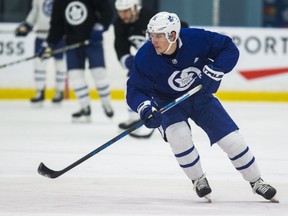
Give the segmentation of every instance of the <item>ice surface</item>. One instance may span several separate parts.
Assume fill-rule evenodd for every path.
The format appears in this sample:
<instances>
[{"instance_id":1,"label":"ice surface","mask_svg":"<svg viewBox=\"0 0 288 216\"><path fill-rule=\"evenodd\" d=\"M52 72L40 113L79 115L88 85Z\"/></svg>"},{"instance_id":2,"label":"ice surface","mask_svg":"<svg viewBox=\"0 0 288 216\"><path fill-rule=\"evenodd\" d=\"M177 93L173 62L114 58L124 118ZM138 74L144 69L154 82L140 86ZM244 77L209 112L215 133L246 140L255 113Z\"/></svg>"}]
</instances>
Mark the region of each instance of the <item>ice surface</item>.
<instances>
[{"instance_id":1,"label":"ice surface","mask_svg":"<svg viewBox=\"0 0 288 216\"><path fill-rule=\"evenodd\" d=\"M123 138L73 169L56 179L49 179L39 175L37 169L40 162L44 162L50 169L61 170L119 134L118 123L127 118L126 106L123 101L112 101L115 108L115 116L113 120L106 118L98 101L92 102L93 120L92 124L76 124L71 122L71 113L79 109L78 101L66 101L60 106L56 107L52 105L50 101L46 101L42 108L32 108L28 101L0 101L0 216L63 216L79 215L83 216L98 215L231 215L239 216L250 215L257 216L288 215L288 103L223 103L227 110L240 127L242 133L255 156L261 169L263 179L276 187L278 191L279 204L271 203L258 196L253 194L249 185L234 168L227 157L218 146L209 147L208 139L201 129L192 123L193 137L195 143L201 156L202 164L213 191L212 196L213 203L208 203L196 196L191 183L177 164L168 144L164 142L158 133L154 133L150 139L142 140L127 136Z\"/></svg>"}]
</instances>

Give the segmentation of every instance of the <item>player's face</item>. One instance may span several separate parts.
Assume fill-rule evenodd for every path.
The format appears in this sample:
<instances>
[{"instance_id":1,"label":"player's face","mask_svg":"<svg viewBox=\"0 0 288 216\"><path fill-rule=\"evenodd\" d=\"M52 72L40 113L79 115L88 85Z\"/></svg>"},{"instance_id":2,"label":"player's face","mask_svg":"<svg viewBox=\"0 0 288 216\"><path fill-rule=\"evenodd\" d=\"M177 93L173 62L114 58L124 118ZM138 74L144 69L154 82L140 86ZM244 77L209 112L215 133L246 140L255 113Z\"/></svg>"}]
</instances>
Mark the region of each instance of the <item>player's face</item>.
<instances>
[{"instance_id":1,"label":"player's face","mask_svg":"<svg viewBox=\"0 0 288 216\"><path fill-rule=\"evenodd\" d=\"M118 13L119 16L123 22L127 24L127 23L131 23L133 21L134 15L131 9L127 9L125 10L119 10Z\"/></svg>"},{"instance_id":2,"label":"player's face","mask_svg":"<svg viewBox=\"0 0 288 216\"><path fill-rule=\"evenodd\" d=\"M164 33L150 33L150 38L153 45L157 53L164 53L168 47L169 45L169 44L168 40L166 38Z\"/></svg>"}]
</instances>

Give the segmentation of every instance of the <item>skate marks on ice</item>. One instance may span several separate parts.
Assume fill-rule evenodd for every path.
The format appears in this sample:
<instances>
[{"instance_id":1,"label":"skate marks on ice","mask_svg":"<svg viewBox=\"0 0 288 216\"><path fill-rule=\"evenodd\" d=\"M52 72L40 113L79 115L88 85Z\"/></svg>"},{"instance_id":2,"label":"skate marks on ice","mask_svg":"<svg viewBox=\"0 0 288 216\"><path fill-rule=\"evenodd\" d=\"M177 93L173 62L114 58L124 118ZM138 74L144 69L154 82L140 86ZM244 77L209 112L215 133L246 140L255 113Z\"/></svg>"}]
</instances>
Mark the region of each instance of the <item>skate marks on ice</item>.
<instances>
[{"instance_id":1,"label":"skate marks on ice","mask_svg":"<svg viewBox=\"0 0 288 216\"><path fill-rule=\"evenodd\" d=\"M57 179L47 179L37 173L39 162L43 161L50 167L57 170L61 169L107 141L118 133L118 123L125 120L126 107L124 103L115 102L115 116L111 122L104 114L100 104L96 102L92 104L93 120L92 124L71 124L71 113L78 109L77 102L65 102L57 109L45 103L42 109L32 109L28 102L0 102L0 216L28 216L105 215L219 215L271 215L282 216L288 212L288 173L287 166L288 136L287 132L288 104L236 103L223 103L239 125L246 140L255 154L262 172L264 180L275 186L278 192L277 197L281 203L272 203L253 193L251 188L234 169L227 158L217 146L210 147L206 137L197 127L192 126L194 140L202 159L202 165L206 172L212 191L211 195L212 203L208 203L205 199L197 197L192 184L178 166L167 143L163 142L158 132L154 133L150 139L138 140L128 136L94 157Z\"/></svg>"},{"instance_id":2,"label":"skate marks on ice","mask_svg":"<svg viewBox=\"0 0 288 216\"><path fill-rule=\"evenodd\" d=\"M256 197L240 184L237 189L238 182L231 182L226 185L235 188L233 194L223 186L223 181L211 181L211 184L214 189L212 196L213 202L208 204L206 200L198 198L192 189L191 184L182 179L175 179L127 178L114 176L106 178L84 178L72 177L60 179L56 181L43 178L10 178L10 186L5 189L1 186L1 202L1 208L0 215L6 215L3 213L12 213L22 215L60 215L64 214L81 215L166 215L191 215L191 211L195 215L283 215L287 210L287 202L276 204ZM277 185L279 189L287 194L287 189L282 185ZM15 191L14 196L8 192Z\"/></svg>"}]
</instances>

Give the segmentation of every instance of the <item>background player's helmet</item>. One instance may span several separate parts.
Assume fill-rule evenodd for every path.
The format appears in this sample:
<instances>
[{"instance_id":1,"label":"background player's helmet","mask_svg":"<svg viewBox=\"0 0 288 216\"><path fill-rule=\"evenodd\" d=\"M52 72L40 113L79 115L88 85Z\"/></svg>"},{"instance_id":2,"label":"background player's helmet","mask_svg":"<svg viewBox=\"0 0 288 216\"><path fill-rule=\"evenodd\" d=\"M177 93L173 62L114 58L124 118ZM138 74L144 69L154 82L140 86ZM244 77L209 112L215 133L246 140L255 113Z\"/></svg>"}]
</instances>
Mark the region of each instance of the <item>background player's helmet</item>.
<instances>
[{"instance_id":1,"label":"background player's helmet","mask_svg":"<svg viewBox=\"0 0 288 216\"><path fill-rule=\"evenodd\" d=\"M139 1L137 0L116 0L115 5L115 7L118 11L123 10L131 9L133 10L135 5L139 6L137 5L139 5Z\"/></svg>"},{"instance_id":2,"label":"background player's helmet","mask_svg":"<svg viewBox=\"0 0 288 216\"><path fill-rule=\"evenodd\" d=\"M153 33L164 33L168 41L171 42L171 32L173 32L173 30L176 34L176 38L175 41L178 39L181 26L180 20L178 16L174 13L164 12L159 12L151 18L147 26L147 32L148 34ZM149 37L151 36L147 35L149 39Z\"/></svg>"}]
</instances>

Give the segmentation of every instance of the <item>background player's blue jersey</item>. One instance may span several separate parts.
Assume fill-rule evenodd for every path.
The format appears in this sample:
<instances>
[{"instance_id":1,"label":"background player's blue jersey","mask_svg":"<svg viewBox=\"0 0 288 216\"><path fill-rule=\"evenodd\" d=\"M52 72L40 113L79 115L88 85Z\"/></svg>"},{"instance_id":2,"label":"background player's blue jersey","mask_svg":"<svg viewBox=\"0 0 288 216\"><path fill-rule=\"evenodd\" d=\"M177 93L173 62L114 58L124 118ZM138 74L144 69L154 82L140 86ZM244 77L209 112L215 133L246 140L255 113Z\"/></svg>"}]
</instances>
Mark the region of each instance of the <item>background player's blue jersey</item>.
<instances>
[{"instance_id":1,"label":"background player's blue jersey","mask_svg":"<svg viewBox=\"0 0 288 216\"><path fill-rule=\"evenodd\" d=\"M135 57L135 65L127 84L127 102L132 109L137 112L138 105L146 100L166 98L170 98L172 100L182 95L189 90L200 84L201 84L201 74L204 66L212 64L215 67L226 73L230 72L236 64L239 57L239 53L238 49L229 37L227 36L201 29L189 28L181 29L178 41L178 48L175 53L169 56L157 54L150 40L145 44L144 44Z\"/></svg>"}]
</instances>

